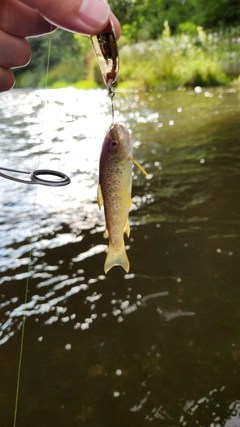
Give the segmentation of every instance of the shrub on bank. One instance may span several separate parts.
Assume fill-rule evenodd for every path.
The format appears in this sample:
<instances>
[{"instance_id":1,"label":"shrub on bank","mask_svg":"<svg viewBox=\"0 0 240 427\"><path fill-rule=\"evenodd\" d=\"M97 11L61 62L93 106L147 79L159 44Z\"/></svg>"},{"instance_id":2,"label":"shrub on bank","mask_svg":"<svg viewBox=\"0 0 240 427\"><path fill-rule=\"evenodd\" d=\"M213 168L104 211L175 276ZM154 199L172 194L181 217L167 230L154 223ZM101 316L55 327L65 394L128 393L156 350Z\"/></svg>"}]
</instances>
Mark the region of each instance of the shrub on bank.
<instances>
[{"instance_id":1,"label":"shrub on bank","mask_svg":"<svg viewBox=\"0 0 240 427\"><path fill-rule=\"evenodd\" d=\"M158 40L150 40L130 45L126 44L123 36L119 40L120 62L119 86L125 88L147 89L154 88L169 88L224 85L240 75L239 48L240 27L224 29L207 33L190 22L181 23L175 35L170 35L170 29L167 22L165 22L163 31ZM102 76L89 39L74 35L74 49L70 49L65 39L67 55L57 58L56 48L52 50L54 54L52 60L50 52L50 65L48 74L43 71L42 61L43 53L39 60L32 69L16 70L17 78L17 87L45 87L47 82L47 87L63 87L72 86L84 88L104 87ZM59 33L58 42L63 34ZM80 44L77 50L76 43ZM54 38L52 44L54 48Z\"/></svg>"},{"instance_id":2,"label":"shrub on bank","mask_svg":"<svg viewBox=\"0 0 240 427\"><path fill-rule=\"evenodd\" d=\"M132 86L144 89L163 87L166 88L176 88L180 86L190 87L198 85L205 86L214 86L228 83L229 79L222 69L220 58L213 57L205 45L206 36L200 27L196 37L183 33L171 37L169 28L166 22L164 31L161 37L156 41L152 41L144 42L129 46L124 46L120 51L121 64L120 81L126 84L126 80L132 82Z\"/></svg>"}]
</instances>

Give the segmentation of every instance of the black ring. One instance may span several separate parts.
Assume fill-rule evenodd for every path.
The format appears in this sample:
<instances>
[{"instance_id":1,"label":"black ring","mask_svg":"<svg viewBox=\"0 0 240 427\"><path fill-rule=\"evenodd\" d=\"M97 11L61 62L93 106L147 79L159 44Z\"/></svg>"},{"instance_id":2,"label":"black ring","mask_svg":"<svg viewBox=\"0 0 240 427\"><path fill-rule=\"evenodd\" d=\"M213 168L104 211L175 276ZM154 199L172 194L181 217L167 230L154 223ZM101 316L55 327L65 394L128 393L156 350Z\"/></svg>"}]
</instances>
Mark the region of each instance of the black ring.
<instances>
[{"instance_id":1,"label":"black ring","mask_svg":"<svg viewBox=\"0 0 240 427\"><path fill-rule=\"evenodd\" d=\"M51 186L55 186L55 187L68 185L71 181L69 177L65 174L61 172L47 169L41 169L34 171L31 175L31 179L32 181L42 185ZM61 178L61 179L57 181L53 181L40 178L39 179L39 175L51 175L56 177Z\"/></svg>"}]
</instances>

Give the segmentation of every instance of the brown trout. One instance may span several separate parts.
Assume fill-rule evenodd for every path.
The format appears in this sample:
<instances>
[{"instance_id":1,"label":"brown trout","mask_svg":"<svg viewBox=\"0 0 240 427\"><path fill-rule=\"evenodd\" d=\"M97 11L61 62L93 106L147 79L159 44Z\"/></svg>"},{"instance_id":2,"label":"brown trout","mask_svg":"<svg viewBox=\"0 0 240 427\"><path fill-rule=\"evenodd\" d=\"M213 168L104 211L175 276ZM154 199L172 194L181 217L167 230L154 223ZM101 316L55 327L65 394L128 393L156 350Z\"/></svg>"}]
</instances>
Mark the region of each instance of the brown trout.
<instances>
[{"instance_id":1,"label":"brown trout","mask_svg":"<svg viewBox=\"0 0 240 427\"><path fill-rule=\"evenodd\" d=\"M129 132L123 125L117 124L113 124L109 129L103 142L100 159L98 193L97 197L98 203L100 209L104 205L105 218L106 222L106 229L104 235L109 238L109 246L107 255L104 266L104 270L106 274L113 266L117 265L122 266L128 273L130 266L129 261L126 253L123 234L124 230L129 238L130 230L128 218L129 212L131 205L132 173L132 163L134 163L146 174L145 170L132 158L132 145Z\"/></svg>"}]
</instances>

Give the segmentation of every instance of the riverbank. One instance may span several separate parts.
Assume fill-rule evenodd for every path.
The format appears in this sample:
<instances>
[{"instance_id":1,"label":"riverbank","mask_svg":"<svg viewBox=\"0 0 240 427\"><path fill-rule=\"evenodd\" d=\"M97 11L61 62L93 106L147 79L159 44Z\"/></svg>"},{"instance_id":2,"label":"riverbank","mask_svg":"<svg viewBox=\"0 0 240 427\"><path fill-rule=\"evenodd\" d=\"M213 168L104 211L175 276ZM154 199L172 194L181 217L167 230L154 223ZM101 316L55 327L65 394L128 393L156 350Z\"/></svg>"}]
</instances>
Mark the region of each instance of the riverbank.
<instances>
[{"instance_id":1,"label":"riverbank","mask_svg":"<svg viewBox=\"0 0 240 427\"><path fill-rule=\"evenodd\" d=\"M154 89L175 89L181 87L191 88L196 86L209 87L229 84L238 81L240 73L240 60L239 56L240 36L240 27L206 33L201 27L195 27L195 32L185 27L179 34L171 35L169 25L166 21L164 29L158 40L150 40L129 45L125 43L124 37L120 38L119 48L120 64L119 87L145 90ZM67 62L64 58L59 62L55 61L55 65L50 66L48 75L43 75L43 71L27 69L17 76L17 87L46 87L56 88L72 86L83 89L103 87L102 77L90 43L85 42L81 58L77 61L74 55L68 57ZM81 44L83 39L77 38ZM52 43L54 47L54 38Z\"/></svg>"}]
</instances>

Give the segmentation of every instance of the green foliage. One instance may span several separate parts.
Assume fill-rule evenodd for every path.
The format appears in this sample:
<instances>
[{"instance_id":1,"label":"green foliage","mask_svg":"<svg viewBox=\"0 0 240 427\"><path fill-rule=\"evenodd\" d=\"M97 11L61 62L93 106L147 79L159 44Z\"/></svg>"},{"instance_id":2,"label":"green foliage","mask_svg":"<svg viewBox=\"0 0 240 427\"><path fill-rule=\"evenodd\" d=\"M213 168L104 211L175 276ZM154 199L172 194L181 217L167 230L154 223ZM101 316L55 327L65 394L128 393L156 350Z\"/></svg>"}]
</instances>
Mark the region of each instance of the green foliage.
<instances>
[{"instance_id":1,"label":"green foliage","mask_svg":"<svg viewBox=\"0 0 240 427\"><path fill-rule=\"evenodd\" d=\"M94 54L88 64L88 70L87 79L91 81L93 81L100 86L103 85L103 80L101 72L97 61L95 56Z\"/></svg>"},{"instance_id":2,"label":"green foliage","mask_svg":"<svg viewBox=\"0 0 240 427\"><path fill-rule=\"evenodd\" d=\"M212 28L221 25L227 26L238 25L240 21L240 11L239 2L235 0L208 0L210 1L202 0L197 0L195 5L194 12L194 21L206 28Z\"/></svg>"},{"instance_id":3,"label":"green foliage","mask_svg":"<svg viewBox=\"0 0 240 427\"><path fill-rule=\"evenodd\" d=\"M197 26L193 23L188 21L189 22L184 22L178 25L178 27L177 32L182 34L186 34L190 36L195 37L198 35L198 30Z\"/></svg>"},{"instance_id":4,"label":"green foliage","mask_svg":"<svg viewBox=\"0 0 240 427\"><path fill-rule=\"evenodd\" d=\"M118 18L121 23L122 27L126 24L129 24L137 19L137 14L138 4L142 2L138 1L130 0L109 0L108 3L110 4L111 8L114 12L114 13Z\"/></svg>"},{"instance_id":5,"label":"green foliage","mask_svg":"<svg viewBox=\"0 0 240 427\"><path fill-rule=\"evenodd\" d=\"M54 88L63 88L70 87L68 86L74 87L77 89L83 89L85 90L90 89L94 89L98 88L98 85L93 81L88 80L84 80L82 81L78 81L74 83L70 83L63 81L56 81L49 87Z\"/></svg>"},{"instance_id":6,"label":"green foliage","mask_svg":"<svg viewBox=\"0 0 240 427\"><path fill-rule=\"evenodd\" d=\"M207 32L203 29L203 25L215 25L220 22L234 22L240 18L240 8L236 8L234 0L184 0L132 0L109 0L112 9L119 19L122 26L122 36L119 41L120 55L120 84L126 86L147 88L160 86L171 87L201 85L212 85L224 83L228 80L226 76L236 77L239 72L239 42L240 30L231 30L227 36L225 31L221 32L211 30ZM88 37L58 29L51 35L29 39L33 54L32 60L28 67L14 70L17 80L17 86L24 87L46 86L46 79L50 87L64 87L70 85L83 85L82 81L87 81L86 86L98 85L103 86L102 76ZM51 44L50 60L48 76L46 76L48 52L50 40Z\"/></svg>"},{"instance_id":7,"label":"green foliage","mask_svg":"<svg viewBox=\"0 0 240 427\"><path fill-rule=\"evenodd\" d=\"M38 85L40 87L44 87L46 78L47 78L47 82L48 86L52 86L55 81L62 81L68 83L68 84L72 82L78 81L85 73L86 72L83 73L81 69L74 59L72 60L67 63L63 62L58 64L49 71L48 76L43 76Z\"/></svg>"},{"instance_id":8,"label":"green foliage","mask_svg":"<svg viewBox=\"0 0 240 427\"><path fill-rule=\"evenodd\" d=\"M98 88L98 86L96 82L92 80L82 80L84 81L79 81L73 84L74 87L78 89L94 89Z\"/></svg>"},{"instance_id":9,"label":"green foliage","mask_svg":"<svg viewBox=\"0 0 240 427\"><path fill-rule=\"evenodd\" d=\"M198 85L205 86L210 86L228 83L228 79L222 68L220 59L212 58L207 49L202 44L196 43L197 39L185 34L181 34L174 36L170 36L170 30L166 22L162 36L158 40L145 43L140 43L122 48L120 53L121 57L121 65L120 82L128 81L128 85L132 82L132 87L145 89L162 87L167 88L176 88L180 86L194 86ZM198 39L204 40L202 28L198 28Z\"/></svg>"},{"instance_id":10,"label":"green foliage","mask_svg":"<svg viewBox=\"0 0 240 427\"><path fill-rule=\"evenodd\" d=\"M88 37L76 35L66 31L59 29L52 34L45 36L32 38L28 39L32 50L32 59L27 68L21 68L14 70L17 86L28 87L45 86L49 47L50 49L50 57L48 79L49 84L52 85L55 80L58 81L74 82L80 80L84 80L87 76L87 54L91 49L91 43Z\"/></svg>"},{"instance_id":11,"label":"green foliage","mask_svg":"<svg viewBox=\"0 0 240 427\"><path fill-rule=\"evenodd\" d=\"M177 32L181 24L189 22L206 27L215 27L220 24L227 25L238 25L240 21L240 7L236 0L152 0L109 0L112 9L122 24L124 36L127 42L137 42L149 39L157 39L162 31L164 21L168 21L173 35Z\"/></svg>"},{"instance_id":12,"label":"green foliage","mask_svg":"<svg viewBox=\"0 0 240 427\"><path fill-rule=\"evenodd\" d=\"M17 73L15 69L14 72L14 73L16 77L16 83L15 87L37 87L40 79L42 78L42 76L41 72L33 71L26 69L26 71L24 73L23 70L20 74L20 72Z\"/></svg>"},{"instance_id":13,"label":"green foliage","mask_svg":"<svg viewBox=\"0 0 240 427\"><path fill-rule=\"evenodd\" d=\"M69 83L62 81L56 81L50 86L48 86L54 89L63 88L69 87L70 85Z\"/></svg>"}]
</instances>

